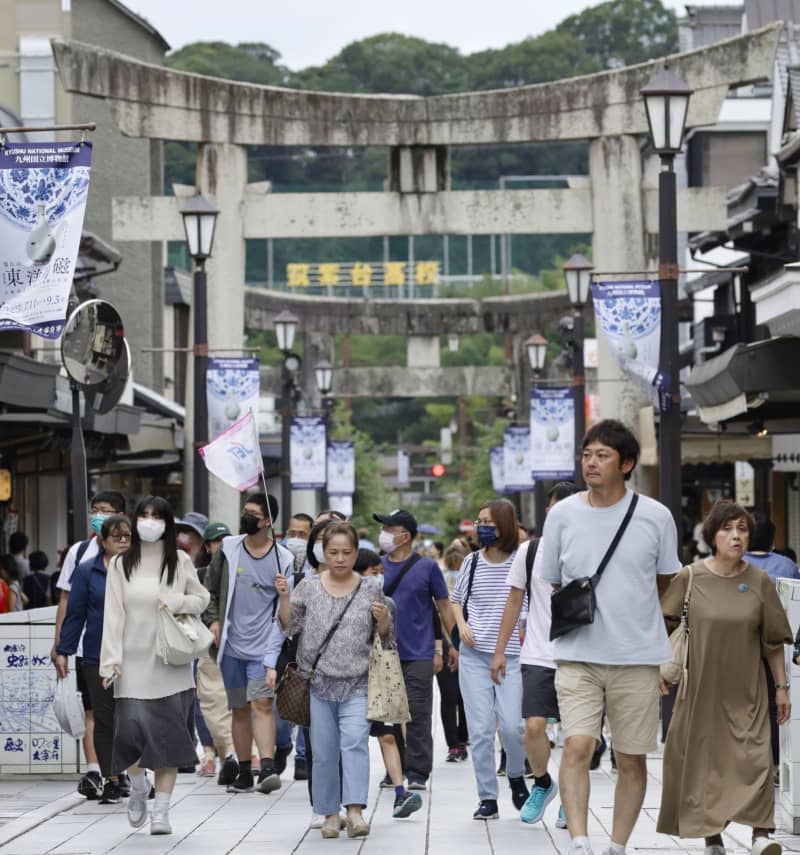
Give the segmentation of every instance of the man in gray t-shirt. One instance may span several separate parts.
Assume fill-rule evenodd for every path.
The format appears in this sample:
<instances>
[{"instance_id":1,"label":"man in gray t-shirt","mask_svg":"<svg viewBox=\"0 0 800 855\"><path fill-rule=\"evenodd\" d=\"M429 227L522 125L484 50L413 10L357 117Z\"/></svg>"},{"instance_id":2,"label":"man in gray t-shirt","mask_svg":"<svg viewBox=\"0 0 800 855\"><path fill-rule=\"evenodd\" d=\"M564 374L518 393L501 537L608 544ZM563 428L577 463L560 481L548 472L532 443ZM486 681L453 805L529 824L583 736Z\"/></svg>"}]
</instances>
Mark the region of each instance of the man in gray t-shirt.
<instances>
[{"instance_id":1,"label":"man in gray t-shirt","mask_svg":"<svg viewBox=\"0 0 800 855\"><path fill-rule=\"evenodd\" d=\"M594 621L555 640L556 687L565 743L560 773L560 788L571 838L571 852L592 855L587 832L590 763L606 709L613 736L618 770L613 829L607 855L622 855L641 808L646 788L646 754L656 749L659 712L659 665L669 660L670 650L658 598L680 566L676 527L666 506L641 495L629 524L596 588L597 607ZM558 588L595 573L626 514L633 495L626 485L639 456L639 444L631 432L617 420L604 420L593 426L584 438L581 466L588 489L557 504L548 514L541 543L541 562L536 564L540 578Z\"/></svg>"}]
</instances>

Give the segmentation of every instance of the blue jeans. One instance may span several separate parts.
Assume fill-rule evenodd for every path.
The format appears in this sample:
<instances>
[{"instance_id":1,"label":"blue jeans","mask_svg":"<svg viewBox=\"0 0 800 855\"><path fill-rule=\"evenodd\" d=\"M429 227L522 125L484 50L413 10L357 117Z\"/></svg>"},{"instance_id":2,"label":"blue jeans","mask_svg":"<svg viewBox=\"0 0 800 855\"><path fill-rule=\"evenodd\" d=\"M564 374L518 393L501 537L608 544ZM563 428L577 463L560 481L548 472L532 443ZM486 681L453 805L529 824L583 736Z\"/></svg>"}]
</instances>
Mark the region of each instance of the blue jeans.
<instances>
[{"instance_id":1,"label":"blue jeans","mask_svg":"<svg viewBox=\"0 0 800 855\"><path fill-rule=\"evenodd\" d=\"M305 761L306 756L305 737L303 728L298 727L295 742L295 761L300 760Z\"/></svg>"},{"instance_id":2,"label":"blue jeans","mask_svg":"<svg viewBox=\"0 0 800 855\"><path fill-rule=\"evenodd\" d=\"M325 816L336 814L342 805L367 805L369 774L369 740L370 722L366 719L367 696L356 696L340 702L321 700L312 691L310 695L311 739L313 747L312 799L314 812ZM340 756L342 769L341 784L339 768Z\"/></svg>"},{"instance_id":3,"label":"blue jeans","mask_svg":"<svg viewBox=\"0 0 800 855\"><path fill-rule=\"evenodd\" d=\"M275 721L276 733L276 740L275 742L276 748L292 750L292 724L280 718L276 704L273 707L273 713Z\"/></svg>"},{"instance_id":4,"label":"blue jeans","mask_svg":"<svg viewBox=\"0 0 800 855\"><path fill-rule=\"evenodd\" d=\"M477 783L479 799L497 799L498 791L495 767L494 736L498 729L506 754L507 774L509 778L522 777L524 773L523 723L521 718L522 698L522 684L519 657L506 656L506 676L499 687L492 681L490 669L492 654L477 651L462 643L459 660L459 685L463 699L469 733L473 767Z\"/></svg>"}]
</instances>

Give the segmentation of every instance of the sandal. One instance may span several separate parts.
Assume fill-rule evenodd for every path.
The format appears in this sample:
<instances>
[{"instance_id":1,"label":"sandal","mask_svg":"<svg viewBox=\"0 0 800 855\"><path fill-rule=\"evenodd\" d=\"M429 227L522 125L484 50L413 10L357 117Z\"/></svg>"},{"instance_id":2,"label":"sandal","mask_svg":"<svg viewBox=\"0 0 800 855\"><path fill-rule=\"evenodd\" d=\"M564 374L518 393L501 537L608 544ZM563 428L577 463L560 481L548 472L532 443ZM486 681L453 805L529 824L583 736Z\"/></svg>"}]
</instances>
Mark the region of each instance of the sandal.
<instances>
[{"instance_id":1,"label":"sandal","mask_svg":"<svg viewBox=\"0 0 800 855\"><path fill-rule=\"evenodd\" d=\"M326 839L333 839L339 837L340 829L340 817L337 815L333 817L327 817L320 829L322 837Z\"/></svg>"},{"instance_id":2,"label":"sandal","mask_svg":"<svg viewBox=\"0 0 800 855\"><path fill-rule=\"evenodd\" d=\"M368 836L370 832L370 826L368 822L363 819L363 816L359 815L353 820L349 817L346 820L347 834L349 838L362 837Z\"/></svg>"}]
</instances>

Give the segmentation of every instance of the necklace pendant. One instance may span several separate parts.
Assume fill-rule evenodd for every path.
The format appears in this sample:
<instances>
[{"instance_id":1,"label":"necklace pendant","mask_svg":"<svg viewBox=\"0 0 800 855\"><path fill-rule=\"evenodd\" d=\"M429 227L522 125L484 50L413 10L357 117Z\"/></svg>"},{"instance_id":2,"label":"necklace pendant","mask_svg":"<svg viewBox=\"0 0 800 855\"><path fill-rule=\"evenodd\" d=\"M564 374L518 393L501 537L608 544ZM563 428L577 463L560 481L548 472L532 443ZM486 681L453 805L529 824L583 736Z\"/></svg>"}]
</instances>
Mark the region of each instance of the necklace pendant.
<instances>
[{"instance_id":1,"label":"necklace pendant","mask_svg":"<svg viewBox=\"0 0 800 855\"><path fill-rule=\"evenodd\" d=\"M746 593L749 589L749 585L745 583L741 583L738 587L738 592L742 593Z\"/></svg>"}]
</instances>

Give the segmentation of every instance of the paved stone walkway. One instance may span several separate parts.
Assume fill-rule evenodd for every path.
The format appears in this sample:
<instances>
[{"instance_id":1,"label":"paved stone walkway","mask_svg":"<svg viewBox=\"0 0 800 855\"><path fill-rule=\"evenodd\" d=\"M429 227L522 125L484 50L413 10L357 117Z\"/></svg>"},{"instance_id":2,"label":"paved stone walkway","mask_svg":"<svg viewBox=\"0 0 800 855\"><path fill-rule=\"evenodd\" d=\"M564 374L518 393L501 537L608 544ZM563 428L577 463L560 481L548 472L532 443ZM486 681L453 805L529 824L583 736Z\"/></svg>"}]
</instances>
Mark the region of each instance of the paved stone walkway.
<instances>
[{"instance_id":1,"label":"paved stone walkway","mask_svg":"<svg viewBox=\"0 0 800 855\"><path fill-rule=\"evenodd\" d=\"M124 806L105 806L85 801L74 794L75 781L44 781L29 778L0 780L0 849L3 855L141 855L227 855L281 855L346 852L356 855L510 855L524 852L551 855L568 851L568 832L554 828L559 802L550 804L542 825L524 826L512 806L506 780L500 778L500 820L484 823L470 819L477 802L471 763L445 764L445 745L437 735L435 768L423 810L405 820L391 819L392 791L379 791L377 784L383 774L378 747L373 739L369 815L372 821L372 834L364 840L323 840L318 831L308 829L310 814L305 782L290 781L291 761L281 790L268 796L257 794L229 796L211 779L199 779L192 775L180 775L170 814L175 834L167 837L151 837L146 828L135 833L127 824ZM637 853L702 852L703 841L680 840L655 833L660 791L661 760L656 754L648 760L649 780L645 806L628 849ZM596 855L607 845L611 822L615 779L606 756L600 770L592 773L590 836ZM726 844L731 854L749 852L749 830L735 825L726 836ZM778 833L785 849L800 852L800 838ZM560 752L555 751L552 771L556 771Z\"/></svg>"}]
</instances>

